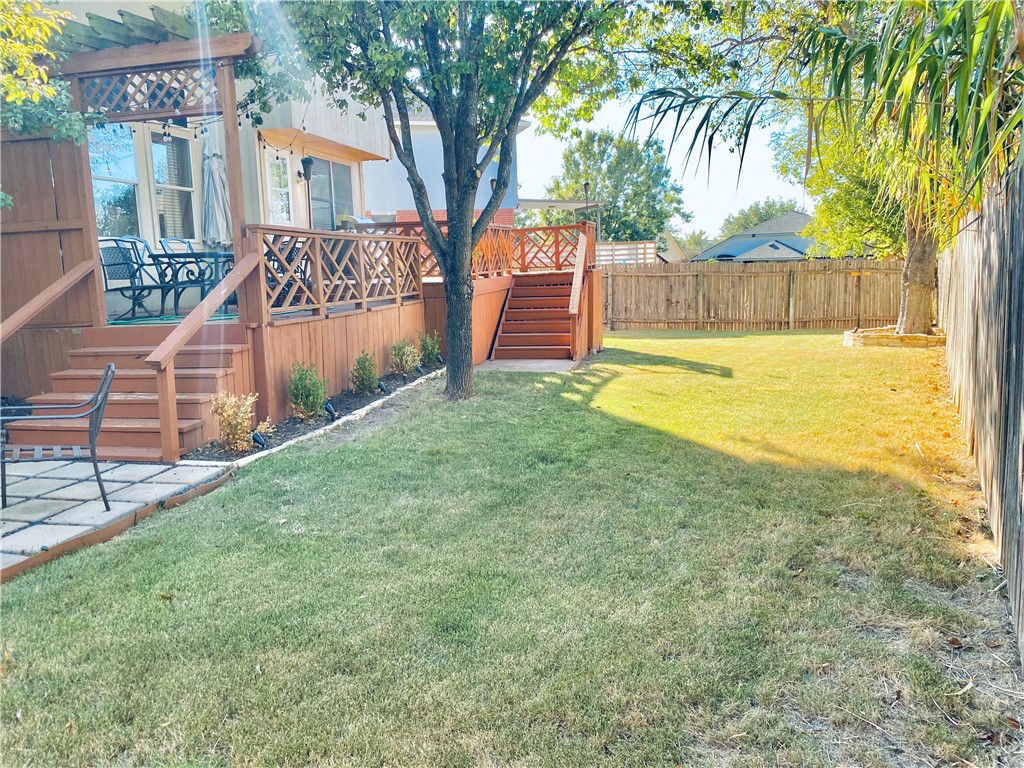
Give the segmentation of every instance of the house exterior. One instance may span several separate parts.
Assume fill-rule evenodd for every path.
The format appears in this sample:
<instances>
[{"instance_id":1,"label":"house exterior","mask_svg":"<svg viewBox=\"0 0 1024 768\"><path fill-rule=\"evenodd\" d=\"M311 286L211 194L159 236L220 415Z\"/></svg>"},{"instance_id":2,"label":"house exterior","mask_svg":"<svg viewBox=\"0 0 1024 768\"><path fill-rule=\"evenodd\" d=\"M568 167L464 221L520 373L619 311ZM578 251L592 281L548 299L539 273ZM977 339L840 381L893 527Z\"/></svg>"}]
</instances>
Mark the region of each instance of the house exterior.
<instances>
[{"instance_id":1,"label":"house exterior","mask_svg":"<svg viewBox=\"0 0 1024 768\"><path fill-rule=\"evenodd\" d=\"M365 168L365 216L377 221L416 222L419 218L408 182L406 169L396 158L389 162L367 164ZM410 125L417 164L427 189L436 220L446 219L443 173L443 156L440 136L430 114L423 111L410 115ZM517 165L518 153L514 149L508 190L493 220L496 225L512 226L519 202ZM476 206L477 213L487 204L491 194L489 180L496 177L497 163L496 158L484 173L477 193ZM520 133L530 125L523 120L518 128Z\"/></svg>"},{"instance_id":2,"label":"house exterior","mask_svg":"<svg viewBox=\"0 0 1024 768\"><path fill-rule=\"evenodd\" d=\"M710 246L694 257L693 261L788 261L805 259L814 241L799 234L811 222L811 215L793 211L778 216L734 235Z\"/></svg>"},{"instance_id":3,"label":"house exterior","mask_svg":"<svg viewBox=\"0 0 1024 768\"><path fill-rule=\"evenodd\" d=\"M445 298L429 248L414 224L388 224L369 229L342 227L364 201L364 169L386 161L383 133L328 111L323 104L281 106L257 130L245 128L238 112L236 64L254 55L260 44L249 33L208 35L180 16L152 5L152 19L121 11L119 21L93 12L65 29L60 42L69 54L51 75L66 81L74 110L105 116L81 145L42 134L0 134L0 185L14 200L0 215L0 393L36 404L73 405L91 395L109 362L118 367L99 440L101 460L174 460L218 436L211 400L218 393L258 394L257 417L277 421L289 414L288 385L294 363L316 363L333 394L348 387L353 363L363 349L373 354L381 371L391 368L391 346L400 339L415 342L419 331L445 333ZM593 227L582 225L525 230L489 227L474 254L473 359L477 364L491 356L579 358L601 344L600 273L594 274ZM9 446L81 445L89 420L74 424L8 423ZM161 238L184 248L158 253Z\"/></svg>"}]
</instances>

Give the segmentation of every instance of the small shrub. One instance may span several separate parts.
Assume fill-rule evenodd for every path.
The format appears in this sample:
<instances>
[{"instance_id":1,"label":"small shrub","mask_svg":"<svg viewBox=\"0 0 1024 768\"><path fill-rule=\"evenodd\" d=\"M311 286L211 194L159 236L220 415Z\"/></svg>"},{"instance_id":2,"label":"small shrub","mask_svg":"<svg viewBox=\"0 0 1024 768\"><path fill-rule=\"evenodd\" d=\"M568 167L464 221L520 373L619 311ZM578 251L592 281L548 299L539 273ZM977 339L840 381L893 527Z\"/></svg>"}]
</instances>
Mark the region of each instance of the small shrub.
<instances>
[{"instance_id":1,"label":"small shrub","mask_svg":"<svg viewBox=\"0 0 1024 768\"><path fill-rule=\"evenodd\" d=\"M435 332L428 334L422 331L418 331L420 350L420 363L425 367L429 366L431 367L437 365L437 358L440 353L440 342L439 335Z\"/></svg>"},{"instance_id":2,"label":"small shrub","mask_svg":"<svg viewBox=\"0 0 1024 768\"><path fill-rule=\"evenodd\" d=\"M327 383L325 379L320 377L316 362L305 365L297 362L292 368L291 378L289 384L289 392L291 408L294 415L303 421L307 421L320 414L327 397Z\"/></svg>"},{"instance_id":3,"label":"small shrub","mask_svg":"<svg viewBox=\"0 0 1024 768\"><path fill-rule=\"evenodd\" d=\"M396 373L408 373L414 370L416 366L420 361L420 354L412 343L406 340L399 340L392 345L391 350L393 369Z\"/></svg>"},{"instance_id":4,"label":"small shrub","mask_svg":"<svg viewBox=\"0 0 1024 768\"><path fill-rule=\"evenodd\" d=\"M258 394L238 395L222 390L212 399L212 411L218 422L219 434L219 442L224 449L237 452L249 451L252 447L252 424L254 416L254 406L258 399ZM256 426L255 431L269 434L275 429L267 419Z\"/></svg>"},{"instance_id":5,"label":"small shrub","mask_svg":"<svg viewBox=\"0 0 1024 768\"><path fill-rule=\"evenodd\" d=\"M362 350L356 361L350 376L352 387L355 392L363 394L371 394L376 391L380 380L374 355Z\"/></svg>"}]
</instances>

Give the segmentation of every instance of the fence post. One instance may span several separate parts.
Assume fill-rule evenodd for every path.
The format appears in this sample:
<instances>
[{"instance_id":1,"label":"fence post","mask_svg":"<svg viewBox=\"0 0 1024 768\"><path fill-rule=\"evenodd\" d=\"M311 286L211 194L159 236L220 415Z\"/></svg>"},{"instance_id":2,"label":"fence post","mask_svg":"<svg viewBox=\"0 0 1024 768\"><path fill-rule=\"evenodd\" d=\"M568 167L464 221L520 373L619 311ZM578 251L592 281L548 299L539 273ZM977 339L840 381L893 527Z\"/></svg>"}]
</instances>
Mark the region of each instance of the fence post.
<instances>
[{"instance_id":1,"label":"fence post","mask_svg":"<svg viewBox=\"0 0 1024 768\"><path fill-rule=\"evenodd\" d=\"M697 330L703 330L704 322L704 285L702 277L702 271L698 271L696 275L697 299Z\"/></svg>"},{"instance_id":2,"label":"fence post","mask_svg":"<svg viewBox=\"0 0 1024 768\"><path fill-rule=\"evenodd\" d=\"M863 265L857 274L857 321L856 325L858 329L862 327L863 317L863 281L867 271Z\"/></svg>"},{"instance_id":3,"label":"fence post","mask_svg":"<svg viewBox=\"0 0 1024 768\"><path fill-rule=\"evenodd\" d=\"M796 298L795 294L796 272L791 268L789 272L788 307L788 326L791 331L795 328L795 308Z\"/></svg>"}]
</instances>

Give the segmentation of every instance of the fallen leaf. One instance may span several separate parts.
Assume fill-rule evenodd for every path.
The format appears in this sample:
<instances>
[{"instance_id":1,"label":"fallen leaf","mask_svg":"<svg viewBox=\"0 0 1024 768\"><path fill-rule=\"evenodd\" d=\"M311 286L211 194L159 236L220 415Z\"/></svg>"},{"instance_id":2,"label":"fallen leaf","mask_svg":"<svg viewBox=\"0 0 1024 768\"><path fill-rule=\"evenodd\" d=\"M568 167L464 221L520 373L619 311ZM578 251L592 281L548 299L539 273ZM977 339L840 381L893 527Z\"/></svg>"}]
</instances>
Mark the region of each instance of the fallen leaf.
<instances>
[{"instance_id":1,"label":"fallen leaf","mask_svg":"<svg viewBox=\"0 0 1024 768\"><path fill-rule=\"evenodd\" d=\"M945 431L942 433L944 438L949 438L951 437L951 433L949 431Z\"/></svg>"},{"instance_id":2,"label":"fallen leaf","mask_svg":"<svg viewBox=\"0 0 1024 768\"><path fill-rule=\"evenodd\" d=\"M1021 729L1021 725L1019 721L1011 716L1007 716L1005 719L1008 724L1015 729L1019 730Z\"/></svg>"},{"instance_id":3,"label":"fallen leaf","mask_svg":"<svg viewBox=\"0 0 1024 768\"><path fill-rule=\"evenodd\" d=\"M948 638L947 642L950 647L955 649L959 649L963 648L963 644L961 640L954 636Z\"/></svg>"},{"instance_id":4,"label":"fallen leaf","mask_svg":"<svg viewBox=\"0 0 1024 768\"><path fill-rule=\"evenodd\" d=\"M163 592L159 594L159 598L166 601L170 601L174 599L174 595L171 593Z\"/></svg>"},{"instance_id":5,"label":"fallen leaf","mask_svg":"<svg viewBox=\"0 0 1024 768\"><path fill-rule=\"evenodd\" d=\"M991 729L984 729L979 732L978 739L982 741L987 741L994 746L1006 746L1015 739L1011 734L1004 732L998 732Z\"/></svg>"},{"instance_id":6,"label":"fallen leaf","mask_svg":"<svg viewBox=\"0 0 1024 768\"><path fill-rule=\"evenodd\" d=\"M1005 643L1002 641L995 639L991 638L985 640L985 645L989 648L993 649L1003 647Z\"/></svg>"}]
</instances>

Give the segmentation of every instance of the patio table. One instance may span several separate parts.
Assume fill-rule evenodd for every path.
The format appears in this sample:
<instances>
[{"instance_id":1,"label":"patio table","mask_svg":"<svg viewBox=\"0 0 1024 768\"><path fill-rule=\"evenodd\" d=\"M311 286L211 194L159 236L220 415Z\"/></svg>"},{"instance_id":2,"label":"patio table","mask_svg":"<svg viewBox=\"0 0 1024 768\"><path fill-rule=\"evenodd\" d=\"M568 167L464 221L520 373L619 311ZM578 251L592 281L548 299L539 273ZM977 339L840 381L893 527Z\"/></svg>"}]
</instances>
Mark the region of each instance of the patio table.
<instances>
[{"instance_id":1,"label":"patio table","mask_svg":"<svg viewBox=\"0 0 1024 768\"><path fill-rule=\"evenodd\" d=\"M172 254L154 254L150 257L157 269L162 283L172 291L174 315L180 315L180 300L185 291L191 288L199 289L201 299L206 297L234 266L234 253L225 251L198 251Z\"/></svg>"}]
</instances>

